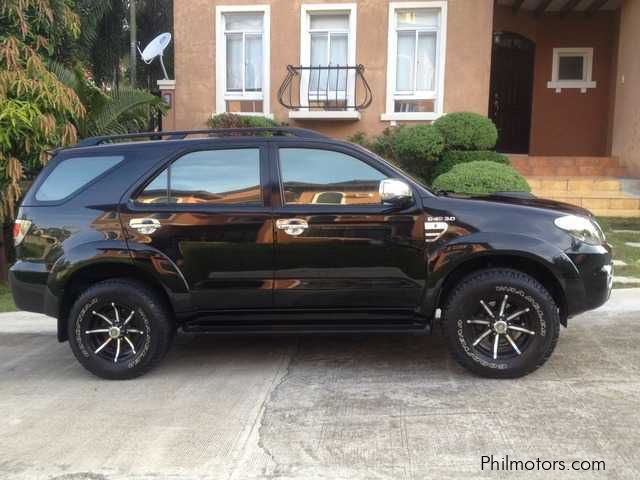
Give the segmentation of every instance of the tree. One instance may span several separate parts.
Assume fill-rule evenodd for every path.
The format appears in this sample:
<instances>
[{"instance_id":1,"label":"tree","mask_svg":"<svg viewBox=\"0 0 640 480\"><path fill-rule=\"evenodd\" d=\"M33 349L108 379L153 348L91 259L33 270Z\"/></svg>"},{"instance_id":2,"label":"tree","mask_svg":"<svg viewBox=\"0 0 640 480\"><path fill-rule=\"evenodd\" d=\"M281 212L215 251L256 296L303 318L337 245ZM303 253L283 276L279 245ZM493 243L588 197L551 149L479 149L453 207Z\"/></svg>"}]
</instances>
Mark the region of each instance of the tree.
<instances>
[{"instance_id":1,"label":"tree","mask_svg":"<svg viewBox=\"0 0 640 480\"><path fill-rule=\"evenodd\" d=\"M85 47L85 65L91 70L95 82L99 85L108 85L114 88L119 86L122 73L122 59L127 49L127 38L125 29L126 15L126 7L123 0L105 0L104 3L110 6L94 24L86 25L87 29L95 29L92 35L93 41ZM82 0L89 2L99 2L102 0ZM103 48L107 44L110 48Z\"/></svg>"},{"instance_id":2,"label":"tree","mask_svg":"<svg viewBox=\"0 0 640 480\"><path fill-rule=\"evenodd\" d=\"M71 0L2 0L0 7L0 186L1 190L0 207L0 221L13 216L16 204L22 192L21 182L29 172L38 170L47 160L46 150L75 143L77 139L76 125L85 115L85 109L74 90L63 84L47 67L47 61L53 57L58 46L68 38L75 39L80 35L80 21Z\"/></svg>"},{"instance_id":3,"label":"tree","mask_svg":"<svg viewBox=\"0 0 640 480\"><path fill-rule=\"evenodd\" d=\"M98 88L92 81L87 79L86 73L79 65L71 70L58 63L51 63L50 68L64 84L73 89L87 111L85 116L77 120L76 127L80 138L95 136L126 133L146 129L151 115L166 111L167 106L160 97L152 94L145 90L123 86L109 90Z\"/></svg>"},{"instance_id":4,"label":"tree","mask_svg":"<svg viewBox=\"0 0 640 480\"><path fill-rule=\"evenodd\" d=\"M94 80L98 85L119 86L130 69L129 51L130 27L129 8L130 4L128 0L76 0L76 9L80 14L82 21L80 39L69 47L65 52L73 52L73 58L79 59L92 72ZM173 31L173 0L136 0L136 20L137 31L136 36L142 48L160 33ZM164 78L158 61L150 65L137 61L136 66L136 86L154 90L158 79ZM171 76L173 68L172 45L166 51L165 64ZM106 44L110 48L103 48Z\"/></svg>"}]
</instances>

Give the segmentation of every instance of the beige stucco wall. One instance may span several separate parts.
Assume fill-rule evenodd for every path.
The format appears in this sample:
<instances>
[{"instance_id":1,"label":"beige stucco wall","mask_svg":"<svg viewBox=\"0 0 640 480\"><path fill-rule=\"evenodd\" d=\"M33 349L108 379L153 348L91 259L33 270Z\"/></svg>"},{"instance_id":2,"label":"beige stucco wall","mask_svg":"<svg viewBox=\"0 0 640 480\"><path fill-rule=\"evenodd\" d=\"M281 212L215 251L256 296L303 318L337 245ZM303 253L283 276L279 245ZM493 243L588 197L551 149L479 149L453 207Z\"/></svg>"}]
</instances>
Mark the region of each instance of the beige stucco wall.
<instances>
[{"instance_id":1,"label":"beige stucco wall","mask_svg":"<svg viewBox=\"0 0 640 480\"><path fill-rule=\"evenodd\" d=\"M620 35L618 59L618 69L613 132L613 155L618 156L634 175L640 176L640 87L640 55L637 48L640 43L640 2L636 0L625 0L622 9L620 25Z\"/></svg>"},{"instance_id":2,"label":"beige stucco wall","mask_svg":"<svg viewBox=\"0 0 640 480\"><path fill-rule=\"evenodd\" d=\"M357 61L366 67L365 75L373 91L374 102L362 115L361 120L350 122L290 121L286 110L277 102L277 90L285 77L287 64L300 64L300 6L304 3L352 3L338 0L313 0L306 2L299 0L174 0L175 66L176 77L175 128L203 128L207 119L215 109L215 5L242 5L271 4L271 109L278 121L285 121L293 125L317 129L334 136L344 137L358 131L379 132L390 124L379 119L385 108L388 13L389 0L357 0ZM444 108L445 112L466 110L486 114L488 106L493 8L493 0L448 0L448 18Z\"/></svg>"}]
</instances>

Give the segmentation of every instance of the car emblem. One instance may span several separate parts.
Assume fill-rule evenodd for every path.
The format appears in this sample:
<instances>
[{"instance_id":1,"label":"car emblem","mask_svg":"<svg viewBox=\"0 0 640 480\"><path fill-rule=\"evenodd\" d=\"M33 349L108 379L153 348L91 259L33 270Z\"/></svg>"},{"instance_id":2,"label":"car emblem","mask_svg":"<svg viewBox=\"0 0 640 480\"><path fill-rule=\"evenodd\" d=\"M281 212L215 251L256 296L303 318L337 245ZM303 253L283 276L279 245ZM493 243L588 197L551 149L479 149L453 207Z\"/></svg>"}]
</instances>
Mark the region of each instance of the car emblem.
<instances>
[{"instance_id":1,"label":"car emblem","mask_svg":"<svg viewBox=\"0 0 640 480\"><path fill-rule=\"evenodd\" d=\"M424 226L425 232L425 242L434 242L441 238L448 230L449 224L445 222L425 222Z\"/></svg>"}]
</instances>

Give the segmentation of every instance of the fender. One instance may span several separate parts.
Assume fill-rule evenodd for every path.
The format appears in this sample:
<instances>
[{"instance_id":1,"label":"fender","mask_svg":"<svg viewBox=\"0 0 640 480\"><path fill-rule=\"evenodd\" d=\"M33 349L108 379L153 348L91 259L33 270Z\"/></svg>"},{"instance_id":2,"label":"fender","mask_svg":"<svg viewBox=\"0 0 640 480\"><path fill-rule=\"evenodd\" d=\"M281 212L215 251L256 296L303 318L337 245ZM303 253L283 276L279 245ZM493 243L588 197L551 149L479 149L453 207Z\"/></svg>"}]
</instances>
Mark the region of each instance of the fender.
<instances>
[{"instance_id":1,"label":"fender","mask_svg":"<svg viewBox=\"0 0 640 480\"><path fill-rule=\"evenodd\" d=\"M465 263L482 258L505 255L523 258L541 265L553 275L569 299L573 296L574 301L585 296L578 269L565 252L549 243L534 237L525 235L500 232L479 232L468 235L457 237L448 242L442 244L428 253L427 260L428 278L423 306L425 315L432 317L438 304L444 283L449 275L456 269Z\"/></svg>"},{"instance_id":2,"label":"fender","mask_svg":"<svg viewBox=\"0 0 640 480\"><path fill-rule=\"evenodd\" d=\"M131 259L124 241L116 240L99 240L85 244L81 244L69 250L65 250L63 255L57 258L50 270L47 285L51 292L58 297L62 296L65 288L69 281L77 272L93 265L109 263L107 264L120 265L125 264L131 267Z\"/></svg>"},{"instance_id":3,"label":"fender","mask_svg":"<svg viewBox=\"0 0 640 480\"><path fill-rule=\"evenodd\" d=\"M129 245L123 240L101 240L80 245L65 252L65 254L57 259L50 272L47 285L52 294L61 298L68 283L76 273L96 265L102 268L111 266L116 267L133 267L148 277L152 278L161 285L172 301L174 307L177 311L182 307L187 307L189 292L188 286L177 266L161 253L147 246L141 252L138 245ZM136 247L132 251L131 247Z\"/></svg>"}]
</instances>

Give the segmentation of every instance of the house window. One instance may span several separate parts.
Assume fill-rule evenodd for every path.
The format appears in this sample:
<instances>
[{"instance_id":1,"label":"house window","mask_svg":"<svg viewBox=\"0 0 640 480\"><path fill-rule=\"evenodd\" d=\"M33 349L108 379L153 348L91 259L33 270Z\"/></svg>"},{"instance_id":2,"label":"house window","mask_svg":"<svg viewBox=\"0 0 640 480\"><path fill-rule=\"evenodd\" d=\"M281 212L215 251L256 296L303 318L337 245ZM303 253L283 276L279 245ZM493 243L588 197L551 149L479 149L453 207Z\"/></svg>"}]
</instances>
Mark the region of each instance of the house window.
<instances>
[{"instance_id":1,"label":"house window","mask_svg":"<svg viewBox=\"0 0 640 480\"><path fill-rule=\"evenodd\" d=\"M580 89L582 93L586 93L587 89L596 88L596 82L592 81L593 59L593 48L554 48L553 53L552 79L548 84L548 88L554 89L559 93L563 89Z\"/></svg>"},{"instance_id":2,"label":"house window","mask_svg":"<svg viewBox=\"0 0 640 480\"><path fill-rule=\"evenodd\" d=\"M387 97L386 113L382 115L382 120L432 120L438 118L443 112L444 84L444 70L446 46L446 25L447 3L440 1L426 2L391 2L389 10Z\"/></svg>"},{"instance_id":3,"label":"house window","mask_svg":"<svg viewBox=\"0 0 640 480\"><path fill-rule=\"evenodd\" d=\"M216 25L217 29L216 42L216 105L217 113L227 112L251 115L270 115L269 92L269 6L236 6L232 7L218 6L216 10Z\"/></svg>"},{"instance_id":4,"label":"house window","mask_svg":"<svg viewBox=\"0 0 640 480\"><path fill-rule=\"evenodd\" d=\"M310 68L302 72L301 92L301 105L314 108L321 107L329 109L341 109L354 104L355 70L344 68L356 65L356 4L304 4L301 10L301 66Z\"/></svg>"}]
</instances>

